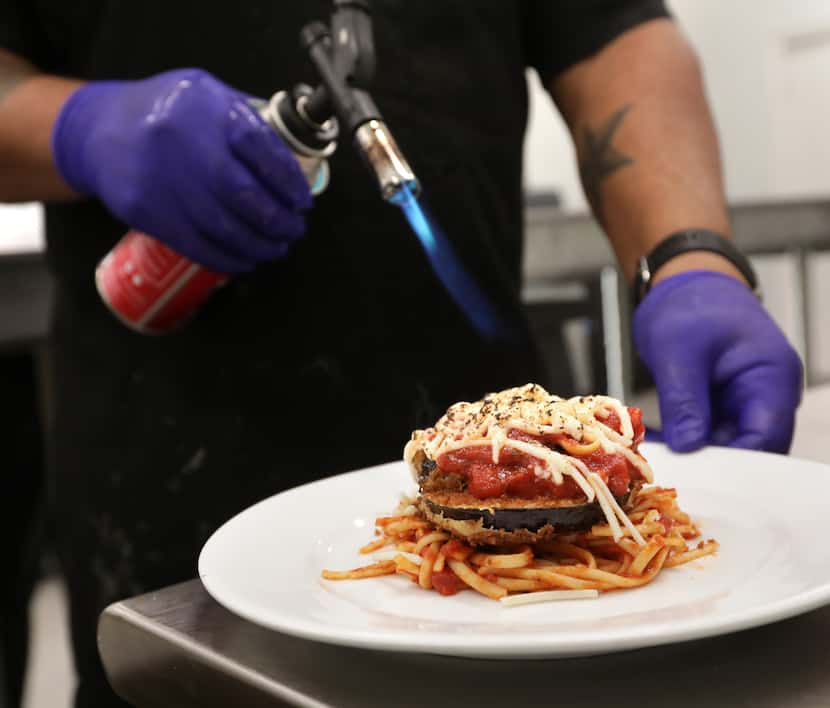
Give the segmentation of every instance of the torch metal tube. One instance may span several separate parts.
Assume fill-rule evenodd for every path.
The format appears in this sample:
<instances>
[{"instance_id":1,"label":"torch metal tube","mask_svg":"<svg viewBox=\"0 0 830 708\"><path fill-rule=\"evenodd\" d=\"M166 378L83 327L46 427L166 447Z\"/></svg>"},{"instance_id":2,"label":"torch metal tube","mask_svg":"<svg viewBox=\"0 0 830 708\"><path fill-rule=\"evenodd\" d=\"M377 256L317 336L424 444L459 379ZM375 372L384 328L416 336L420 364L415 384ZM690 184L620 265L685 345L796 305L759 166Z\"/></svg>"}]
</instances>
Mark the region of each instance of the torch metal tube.
<instances>
[{"instance_id":1,"label":"torch metal tube","mask_svg":"<svg viewBox=\"0 0 830 708\"><path fill-rule=\"evenodd\" d=\"M383 198L388 201L393 202L402 199L406 194L416 196L420 191L420 185L406 158L404 157L386 124L380 120L372 119L357 128L355 132L355 143L366 163L375 175Z\"/></svg>"}]
</instances>

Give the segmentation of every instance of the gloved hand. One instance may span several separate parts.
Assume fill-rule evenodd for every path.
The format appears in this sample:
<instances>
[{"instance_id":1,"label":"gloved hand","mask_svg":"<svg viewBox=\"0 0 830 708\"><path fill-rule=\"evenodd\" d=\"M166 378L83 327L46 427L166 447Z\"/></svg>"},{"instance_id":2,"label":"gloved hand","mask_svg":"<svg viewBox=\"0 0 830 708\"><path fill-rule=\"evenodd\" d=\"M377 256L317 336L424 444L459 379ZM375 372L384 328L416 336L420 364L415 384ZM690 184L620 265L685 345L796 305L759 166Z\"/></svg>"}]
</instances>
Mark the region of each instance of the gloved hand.
<instances>
[{"instance_id":1,"label":"gloved hand","mask_svg":"<svg viewBox=\"0 0 830 708\"><path fill-rule=\"evenodd\" d=\"M689 271L670 277L658 283L646 296L635 312L633 326L635 346L653 375L659 397L664 439L675 451L691 451L708 443L786 453L791 442L795 411L800 401L802 386L801 360L747 285L727 275L708 271Z\"/></svg>"},{"instance_id":2,"label":"gloved hand","mask_svg":"<svg viewBox=\"0 0 830 708\"><path fill-rule=\"evenodd\" d=\"M141 81L105 81L88 83L72 94L61 109L51 137L55 163L64 180L78 192L98 197L118 219L155 237L189 259L222 273L237 273L252 269L259 262L281 257L304 231L303 211L311 206L311 194L295 157L279 137L246 102L248 97L198 69L183 69L163 73Z\"/></svg>"}]
</instances>

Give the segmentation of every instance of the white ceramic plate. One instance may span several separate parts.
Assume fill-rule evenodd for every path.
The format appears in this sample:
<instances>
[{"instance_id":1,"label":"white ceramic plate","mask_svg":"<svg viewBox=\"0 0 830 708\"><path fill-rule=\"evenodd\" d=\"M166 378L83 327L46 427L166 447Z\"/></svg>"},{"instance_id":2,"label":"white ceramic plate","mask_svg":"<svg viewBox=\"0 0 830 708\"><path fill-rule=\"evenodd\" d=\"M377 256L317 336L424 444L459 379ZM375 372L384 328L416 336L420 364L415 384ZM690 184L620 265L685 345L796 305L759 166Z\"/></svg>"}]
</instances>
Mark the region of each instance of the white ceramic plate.
<instances>
[{"instance_id":1,"label":"white ceramic plate","mask_svg":"<svg viewBox=\"0 0 830 708\"><path fill-rule=\"evenodd\" d=\"M662 445L646 444L642 450L652 464L658 484L678 487L680 505L701 524L705 537L715 537L722 545L718 555L662 572L654 582L644 588L601 595L597 600L574 600L508 608L471 591L448 597L423 591L401 576L334 582L320 579L321 569L347 569L370 562L356 550L372 538L374 517L392 512L401 492L414 490L403 463L392 463L316 482L276 495L242 512L219 529L202 549L198 571L208 592L226 608L258 624L307 639L366 648L496 658L576 656L657 645L727 633L789 617L830 602L830 545L826 541L830 494L830 466L761 453L712 448L689 455L672 455Z\"/></svg>"}]
</instances>

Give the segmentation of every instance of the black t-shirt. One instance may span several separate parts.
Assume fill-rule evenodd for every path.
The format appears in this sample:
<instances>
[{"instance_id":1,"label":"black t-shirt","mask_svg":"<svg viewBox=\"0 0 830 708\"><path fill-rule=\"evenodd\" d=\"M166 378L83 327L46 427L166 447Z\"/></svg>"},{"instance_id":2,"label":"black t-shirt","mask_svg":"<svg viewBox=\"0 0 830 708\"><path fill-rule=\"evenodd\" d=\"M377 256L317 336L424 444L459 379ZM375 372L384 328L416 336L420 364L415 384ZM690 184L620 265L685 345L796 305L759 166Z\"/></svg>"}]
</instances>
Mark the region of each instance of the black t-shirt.
<instances>
[{"instance_id":1,"label":"black t-shirt","mask_svg":"<svg viewBox=\"0 0 830 708\"><path fill-rule=\"evenodd\" d=\"M60 494L91 514L171 516L170 508L203 536L217 521L266 493L310 479L398 457L412 428L429 424L454 400L477 398L486 391L536 380L561 390L568 382L543 372L525 325L523 338L510 349L483 344L446 294L398 210L383 202L355 152L345 142L332 160L332 182L310 213L306 237L285 258L230 281L183 330L164 337L146 337L129 332L108 313L93 287L93 268L127 229L95 201L47 206L48 259L57 281L52 355L55 395L53 439ZM378 68L372 94L423 185L428 204L470 270L517 322L524 322L519 297L522 244L521 156L526 117L525 66L535 67L545 82L638 23L667 14L661 0L433 0L375 0L372 4ZM90 79L136 79L176 67L199 66L241 89L263 97L314 77L299 48L298 33L304 22L328 18L330 3L322 0L215 2L88 0L4 0L0 12L0 44L29 58L45 71ZM153 498L152 509L136 509L138 495Z\"/></svg>"}]
</instances>

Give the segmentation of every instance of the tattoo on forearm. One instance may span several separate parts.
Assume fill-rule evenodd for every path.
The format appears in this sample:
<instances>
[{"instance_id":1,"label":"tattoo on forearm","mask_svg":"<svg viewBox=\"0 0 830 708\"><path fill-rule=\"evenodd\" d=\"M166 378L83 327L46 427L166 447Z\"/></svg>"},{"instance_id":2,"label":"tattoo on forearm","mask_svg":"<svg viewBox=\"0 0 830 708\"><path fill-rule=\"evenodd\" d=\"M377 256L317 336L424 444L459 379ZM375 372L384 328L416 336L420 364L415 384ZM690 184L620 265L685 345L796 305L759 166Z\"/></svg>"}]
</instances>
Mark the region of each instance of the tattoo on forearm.
<instances>
[{"instance_id":1,"label":"tattoo on forearm","mask_svg":"<svg viewBox=\"0 0 830 708\"><path fill-rule=\"evenodd\" d=\"M633 158L617 150L612 143L616 131L631 108L630 104L617 110L596 130L587 125L585 130L583 156L580 166L580 174L586 194L594 210L595 215L600 222L604 221L601 190L602 182L612 173L634 162Z\"/></svg>"},{"instance_id":2,"label":"tattoo on forearm","mask_svg":"<svg viewBox=\"0 0 830 708\"><path fill-rule=\"evenodd\" d=\"M11 62L0 60L0 103L22 82L37 72L36 68L26 63L17 61Z\"/></svg>"}]
</instances>

